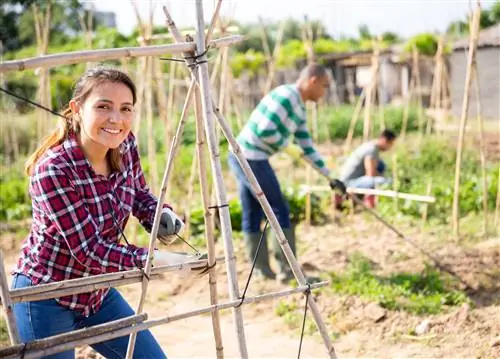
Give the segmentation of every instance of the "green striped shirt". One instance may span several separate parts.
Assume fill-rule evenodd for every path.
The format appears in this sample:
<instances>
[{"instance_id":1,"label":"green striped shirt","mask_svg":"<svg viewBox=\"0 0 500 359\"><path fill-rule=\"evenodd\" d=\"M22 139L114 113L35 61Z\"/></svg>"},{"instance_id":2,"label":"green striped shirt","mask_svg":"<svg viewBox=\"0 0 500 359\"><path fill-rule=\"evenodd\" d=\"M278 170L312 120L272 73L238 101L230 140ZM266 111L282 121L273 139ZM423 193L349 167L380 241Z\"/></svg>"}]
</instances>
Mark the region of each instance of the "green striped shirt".
<instances>
[{"instance_id":1,"label":"green striped shirt","mask_svg":"<svg viewBox=\"0 0 500 359\"><path fill-rule=\"evenodd\" d=\"M305 155L311 159L325 174L330 174L321 156L315 149L311 137L307 128L305 106L301 98L297 87L294 83L293 85L283 85L276 88L263 98L252 113L249 120L239 134L237 140L241 147L243 154L247 159L256 160L267 159L287 145L290 135L294 134L294 140L302 149Z\"/></svg>"}]
</instances>

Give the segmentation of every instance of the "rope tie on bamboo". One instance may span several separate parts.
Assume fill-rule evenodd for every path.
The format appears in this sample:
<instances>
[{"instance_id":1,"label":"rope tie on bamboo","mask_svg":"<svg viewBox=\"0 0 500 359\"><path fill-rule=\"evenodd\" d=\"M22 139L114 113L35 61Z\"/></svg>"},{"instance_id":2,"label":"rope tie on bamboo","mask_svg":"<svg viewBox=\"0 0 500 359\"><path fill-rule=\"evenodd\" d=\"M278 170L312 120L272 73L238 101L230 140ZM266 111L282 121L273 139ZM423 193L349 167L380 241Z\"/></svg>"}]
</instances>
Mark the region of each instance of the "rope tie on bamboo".
<instances>
[{"instance_id":1,"label":"rope tie on bamboo","mask_svg":"<svg viewBox=\"0 0 500 359\"><path fill-rule=\"evenodd\" d=\"M306 297L304 313L303 318L301 333L299 345L298 354L297 358L299 359L300 358L303 340L305 330L305 326L307 314L308 305L309 299L311 292L311 288L310 284L306 282L307 289L304 292L304 293Z\"/></svg>"},{"instance_id":2,"label":"rope tie on bamboo","mask_svg":"<svg viewBox=\"0 0 500 359\"><path fill-rule=\"evenodd\" d=\"M188 63L187 66L192 69L193 69L204 63L208 63L208 60L204 60L198 61L201 57L205 56L208 52L208 49L197 55L189 56L184 56L184 59L170 58L168 58L160 57L160 60L176 62L186 62L186 60L195 60L191 63Z\"/></svg>"},{"instance_id":3,"label":"rope tie on bamboo","mask_svg":"<svg viewBox=\"0 0 500 359\"><path fill-rule=\"evenodd\" d=\"M243 293L240 298L240 302L235 306L236 308L240 307L243 303L245 298L246 293L248 289L253 272L255 268L256 263L263 241L264 240L266 231L269 224L269 220L267 218L265 224L264 229L261 234L258 245L257 250L254 256L251 269L248 277L246 283Z\"/></svg>"},{"instance_id":4,"label":"rope tie on bamboo","mask_svg":"<svg viewBox=\"0 0 500 359\"><path fill-rule=\"evenodd\" d=\"M220 208L230 207L228 203L220 205L216 205L208 206L208 209L222 209Z\"/></svg>"}]
</instances>

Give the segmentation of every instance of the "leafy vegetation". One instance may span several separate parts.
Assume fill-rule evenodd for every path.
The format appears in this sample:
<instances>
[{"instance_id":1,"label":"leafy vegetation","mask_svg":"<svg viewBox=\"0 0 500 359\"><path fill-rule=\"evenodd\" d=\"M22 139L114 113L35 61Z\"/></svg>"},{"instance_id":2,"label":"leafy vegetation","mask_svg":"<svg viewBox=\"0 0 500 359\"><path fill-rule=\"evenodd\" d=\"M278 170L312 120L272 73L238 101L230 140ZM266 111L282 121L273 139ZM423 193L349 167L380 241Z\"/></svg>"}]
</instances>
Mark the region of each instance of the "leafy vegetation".
<instances>
[{"instance_id":1,"label":"leafy vegetation","mask_svg":"<svg viewBox=\"0 0 500 359\"><path fill-rule=\"evenodd\" d=\"M330 273L333 292L351 295L358 295L365 299L376 302L385 308L392 310L403 310L411 313L422 314L437 314L446 306L456 306L468 301L465 293L450 288L450 284L443 279L440 273L429 267L421 273L404 273L394 274L387 277L374 275L372 266L369 260L360 254L351 256L347 270L341 274Z\"/></svg>"},{"instance_id":2,"label":"leafy vegetation","mask_svg":"<svg viewBox=\"0 0 500 359\"><path fill-rule=\"evenodd\" d=\"M398 181L397 186L400 192L425 194L428 182L432 177L432 195L436 197L436 202L428 206L428 217L441 223L449 222L452 206L454 189L453 184L456 155L455 145L450 142L437 139L425 139L418 148L408 148L408 146L399 146L395 153L398 159ZM483 193L482 180L479 161L475 152L466 150L462 160L460 196L460 211L462 215L481 212L483 208ZM498 185L498 173L500 166L494 163L487 170L488 196L488 205L490 209L494 209ZM411 201L401 201L398 211L409 216L420 217L423 207L422 203ZM380 197L380 210L386 213L394 214L393 198Z\"/></svg>"},{"instance_id":3,"label":"leafy vegetation","mask_svg":"<svg viewBox=\"0 0 500 359\"><path fill-rule=\"evenodd\" d=\"M2 347L8 345L9 339L7 327L7 324L4 318L2 317L0 317L0 347Z\"/></svg>"}]
</instances>

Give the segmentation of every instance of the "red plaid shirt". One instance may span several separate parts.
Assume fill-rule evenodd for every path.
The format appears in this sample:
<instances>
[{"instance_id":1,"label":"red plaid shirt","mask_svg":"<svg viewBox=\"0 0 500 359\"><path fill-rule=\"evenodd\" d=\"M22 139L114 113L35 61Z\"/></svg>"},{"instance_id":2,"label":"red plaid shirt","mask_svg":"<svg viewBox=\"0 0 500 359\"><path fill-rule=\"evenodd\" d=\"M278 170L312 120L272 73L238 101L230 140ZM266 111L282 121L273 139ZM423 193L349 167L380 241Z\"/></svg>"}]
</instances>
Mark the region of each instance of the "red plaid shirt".
<instances>
[{"instance_id":1,"label":"red plaid shirt","mask_svg":"<svg viewBox=\"0 0 500 359\"><path fill-rule=\"evenodd\" d=\"M79 146L73 134L60 145L52 148L38 161L30 182L30 191L33 207L33 222L30 233L22 245L22 253L14 273L21 273L29 277L34 284L53 282L105 273L129 270L144 266L148 255L148 249L118 243L121 233L117 226L117 222L123 230L131 212L149 232L152 227L157 201L146 185L134 136L130 134L120 147L122 155L122 170L107 177L95 173ZM61 305L80 312L86 316L97 311L109 289L102 289L96 291L67 296L56 299Z\"/></svg>"}]
</instances>

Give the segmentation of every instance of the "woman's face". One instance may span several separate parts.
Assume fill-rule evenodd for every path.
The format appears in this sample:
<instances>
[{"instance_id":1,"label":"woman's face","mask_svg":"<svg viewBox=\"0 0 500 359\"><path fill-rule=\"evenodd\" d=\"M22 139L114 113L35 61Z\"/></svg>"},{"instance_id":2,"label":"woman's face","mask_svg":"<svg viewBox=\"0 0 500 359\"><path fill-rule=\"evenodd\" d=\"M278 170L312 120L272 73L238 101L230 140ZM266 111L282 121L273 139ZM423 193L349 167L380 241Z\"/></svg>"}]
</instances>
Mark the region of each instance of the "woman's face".
<instances>
[{"instance_id":1,"label":"woman's face","mask_svg":"<svg viewBox=\"0 0 500 359\"><path fill-rule=\"evenodd\" d=\"M79 114L80 128L81 126L80 137L81 143L87 151L97 154L96 151L102 151L105 153L110 149L117 148L127 137L131 129L134 115L133 98L131 90L125 85L121 83L111 82L105 82L94 87L84 102L80 104L72 101L71 107L74 113Z\"/></svg>"}]
</instances>

